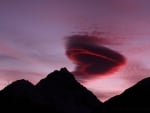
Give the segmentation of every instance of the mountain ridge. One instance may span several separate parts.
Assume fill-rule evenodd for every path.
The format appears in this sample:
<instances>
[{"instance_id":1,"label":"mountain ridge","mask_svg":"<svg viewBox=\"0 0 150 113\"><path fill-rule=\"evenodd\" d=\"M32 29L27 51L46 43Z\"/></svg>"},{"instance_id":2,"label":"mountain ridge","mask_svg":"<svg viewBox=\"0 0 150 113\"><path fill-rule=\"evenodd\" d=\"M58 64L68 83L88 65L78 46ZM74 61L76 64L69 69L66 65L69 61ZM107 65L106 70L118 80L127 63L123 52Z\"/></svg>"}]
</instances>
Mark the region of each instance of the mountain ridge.
<instances>
[{"instance_id":1,"label":"mountain ridge","mask_svg":"<svg viewBox=\"0 0 150 113\"><path fill-rule=\"evenodd\" d=\"M145 78L141 80L131 87L127 89L122 93L119 95L117 95L111 98L105 102L104 103L105 108L108 108L112 110L113 112L118 111L122 112L126 110L127 111L137 112L138 111L146 112L150 112L150 104L147 103L150 103L150 77L146 77L148 78Z\"/></svg>"},{"instance_id":2,"label":"mountain ridge","mask_svg":"<svg viewBox=\"0 0 150 113\"><path fill-rule=\"evenodd\" d=\"M132 112L139 112L145 113L150 112L150 77L148 77L140 81L131 87L127 89L122 93L119 95L115 96L104 102L101 102L92 92L82 85L75 79L74 75L67 70L68 69L64 67L59 70L55 70L47 75L46 77L42 79L35 85L33 85L30 81L22 79L21 80L17 80L13 82L2 90L0 92L0 105L2 110L4 109L6 113L11 111L18 113L21 111L17 108L20 108L27 112L50 113L102 113L106 112L108 113L115 112L119 113L124 111L129 113Z\"/></svg>"},{"instance_id":3,"label":"mountain ridge","mask_svg":"<svg viewBox=\"0 0 150 113\"><path fill-rule=\"evenodd\" d=\"M92 92L87 89L79 83L77 81L71 73L65 68L61 68L60 70L56 70L49 74L44 78L39 81L36 85L34 85L28 81L23 79L15 81L11 84L7 86L2 90L0 92L0 106L3 108L7 107L15 109L14 113L15 112L20 112L16 110L19 108L18 107L23 109L27 112L31 111L30 110L39 112L43 112L62 113L89 113L93 112L97 109L99 109L99 106L102 104ZM9 108L4 111L9 112Z\"/></svg>"}]
</instances>

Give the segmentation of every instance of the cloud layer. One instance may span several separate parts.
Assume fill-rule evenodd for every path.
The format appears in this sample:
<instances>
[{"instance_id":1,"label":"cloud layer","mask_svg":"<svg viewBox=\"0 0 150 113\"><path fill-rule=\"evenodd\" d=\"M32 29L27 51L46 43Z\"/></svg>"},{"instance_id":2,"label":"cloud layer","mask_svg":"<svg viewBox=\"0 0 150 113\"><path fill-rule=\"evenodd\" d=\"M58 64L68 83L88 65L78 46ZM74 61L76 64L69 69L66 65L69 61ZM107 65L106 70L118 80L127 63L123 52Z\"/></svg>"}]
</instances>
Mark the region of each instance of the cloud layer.
<instances>
[{"instance_id":1,"label":"cloud layer","mask_svg":"<svg viewBox=\"0 0 150 113\"><path fill-rule=\"evenodd\" d=\"M101 44L105 43L103 42L105 41L100 38L94 36L82 35L72 35L74 36L67 37L66 48L66 54L76 65L76 67L73 73L76 75L88 78L89 76L90 78L93 77L98 76L102 74L105 75L103 74L111 73L117 70L120 66L125 64L126 60L123 55L115 51L101 45Z\"/></svg>"}]
</instances>

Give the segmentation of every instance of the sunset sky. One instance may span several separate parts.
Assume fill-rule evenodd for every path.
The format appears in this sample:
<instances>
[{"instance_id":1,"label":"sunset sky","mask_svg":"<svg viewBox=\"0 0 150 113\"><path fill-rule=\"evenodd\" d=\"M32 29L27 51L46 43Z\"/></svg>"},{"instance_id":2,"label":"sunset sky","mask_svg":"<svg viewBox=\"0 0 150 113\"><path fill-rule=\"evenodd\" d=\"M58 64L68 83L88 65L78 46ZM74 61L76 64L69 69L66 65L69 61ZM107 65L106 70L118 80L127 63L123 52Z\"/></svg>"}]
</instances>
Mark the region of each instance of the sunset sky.
<instances>
[{"instance_id":1,"label":"sunset sky","mask_svg":"<svg viewBox=\"0 0 150 113\"><path fill-rule=\"evenodd\" d=\"M150 1L148 0L1 0L0 3L0 89L3 89L7 85L16 80L21 79L26 79L35 84L41 79L47 76L48 74L56 69L58 70L63 67L66 67L69 71L74 73L77 80L78 80L95 94L100 100L104 101L115 95L119 94L142 79L150 76L150 23ZM108 51L108 57L100 55ZM91 71L84 72L87 65L91 67L87 67ZM79 36L91 36L84 39ZM108 61L99 60L99 58L104 59ZM83 56L78 57L78 53ZM102 70L105 65L106 69ZM112 58L111 58L113 54L115 56Z\"/></svg>"}]
</instances>

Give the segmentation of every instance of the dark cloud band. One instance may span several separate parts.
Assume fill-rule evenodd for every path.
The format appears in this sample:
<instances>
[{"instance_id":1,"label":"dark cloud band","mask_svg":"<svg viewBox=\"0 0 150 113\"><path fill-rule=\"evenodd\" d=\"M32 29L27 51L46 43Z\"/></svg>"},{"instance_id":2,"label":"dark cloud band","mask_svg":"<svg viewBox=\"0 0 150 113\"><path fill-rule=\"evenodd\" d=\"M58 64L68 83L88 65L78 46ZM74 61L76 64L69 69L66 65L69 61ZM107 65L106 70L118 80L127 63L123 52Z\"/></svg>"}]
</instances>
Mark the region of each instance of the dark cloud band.
<instances>
[{"instance_id":1,"label":"dark cloud band","mask_svg":"<svg viewBox=\"0 0 150 113\"><path fill-rule=\"evenodd\" d=\"M80 76L80 75L88 77L94 77L94 75L98 75L103 74L110 72L116 71L121 65L125 64L125 60L124 56L115 51L100 45L102 43L100 39L94 36L82 35L72 35L74 36L67 37L66 48L66 55L76 64L76 68L74 72L75 74Z\"/></svg>"}]
</instances>

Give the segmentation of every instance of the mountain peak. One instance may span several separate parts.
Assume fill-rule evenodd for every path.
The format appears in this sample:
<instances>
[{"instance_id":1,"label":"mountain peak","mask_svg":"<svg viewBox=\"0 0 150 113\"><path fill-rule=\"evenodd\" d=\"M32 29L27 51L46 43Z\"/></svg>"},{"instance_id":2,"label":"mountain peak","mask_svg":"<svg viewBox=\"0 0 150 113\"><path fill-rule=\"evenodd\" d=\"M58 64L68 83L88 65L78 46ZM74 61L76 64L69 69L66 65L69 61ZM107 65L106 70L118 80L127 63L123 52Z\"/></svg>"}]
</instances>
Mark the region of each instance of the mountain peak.
<instances>
[{"instance_id":1,"label":"mountain peak","mask_svg":"<svg viewBox=\"0 0 150 113\"><path fill-rule=\"evenodd\" d=\"M33 87L33 84L27 80L23 79L19 79L21 80L17 80L13 82L4 88L4 90L12 88L21 88L19 89L26 87L26 88L29 87Z\"/></svg>"},{"instance_id":2,"label":"mountain peak","mask_svg":"<svg viewBox=\"0 0 150 113\"><path fill-rule=\"evenodd\" d=\"M64 67L59 70L62 72L64 72L69 73L68 69L65 67Z\"/></svg>"},{"instance_id":3,"label":"mountain peak","mask_svg":"<svg viewBox=\"0 0 150 113\"><path fill-rule=\"evenodd\" d=\"M67 68L61 68L60 70L56 70L51 73L45 78L40 81L36 86L36 89L41 92L41 94L47 101L52 102L47 104L54 104L57 106L57 110L59 111L63 111L66 113L90 113L96 109L100 108L99 107L102 103L97 99L95 95L83 86L74 78L73 74L68 71ZM54 102L56 103L53 103Z\"/></svg>"},{"instance_id":4,"label":"mountain peak","mask_svg":"<svg viewBox=\"0 0 150 113\"><path fill-rule=\"evenodd\" d=\"M67 68L63 67L65 68L61 68L60 70L55 70L51 73L47 75L47 77L41 80L40 81L37 85L42 81L44 81L42 80L49 82L50 84L53 80L54 83L55 81L58 82L59 80L60 84L62 82L76 82L74 75L67 70Z\"/></svg>"},{"instance_id":5,"label":"mountain peak","mask_svg":"<svg viewBox=\"0 0 150 113\"><path fill-rule=\"evenodd\" d=\"M17 84L33 84L29 81L24 79L20 79L20 80L15 81L12 83Z\"/></svg>"}]
</instances>

